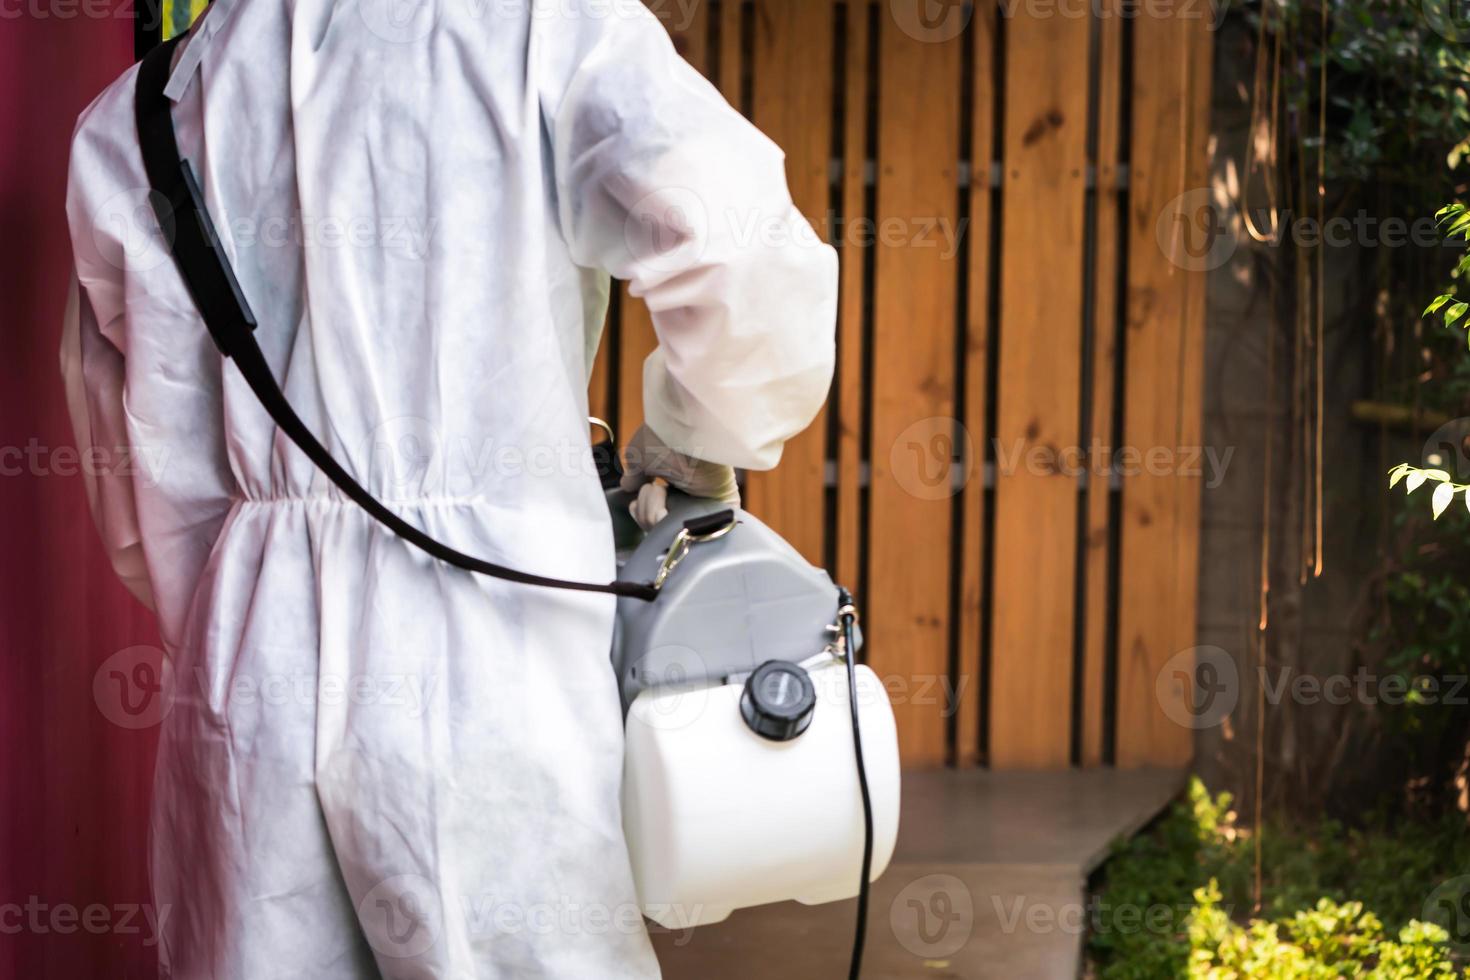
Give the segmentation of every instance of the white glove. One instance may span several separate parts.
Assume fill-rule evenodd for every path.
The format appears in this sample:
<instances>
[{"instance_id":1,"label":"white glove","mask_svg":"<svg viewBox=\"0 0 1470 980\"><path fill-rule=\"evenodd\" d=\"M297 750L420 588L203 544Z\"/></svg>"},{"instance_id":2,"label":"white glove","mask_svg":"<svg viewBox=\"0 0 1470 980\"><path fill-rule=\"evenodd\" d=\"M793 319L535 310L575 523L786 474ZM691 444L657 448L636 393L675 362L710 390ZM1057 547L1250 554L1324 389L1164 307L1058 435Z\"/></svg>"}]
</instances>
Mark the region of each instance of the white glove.
<instances>
[{"instance_id":1,"label":"white glove","mask_svg":"<svg viewBox=\"0 0 1470 980\"><path fill-rule=\"evenodd\" d=\"M630 513L645 531L667 515L667 489L654 480L659 479L692 496L715 499L736 508L741 504L734 468L698 459L672 450L645 424L637 430L624 449L624 473L620 485L624 491L637 493L637 498L629 507Z\"/></svg>"}]
</instances>

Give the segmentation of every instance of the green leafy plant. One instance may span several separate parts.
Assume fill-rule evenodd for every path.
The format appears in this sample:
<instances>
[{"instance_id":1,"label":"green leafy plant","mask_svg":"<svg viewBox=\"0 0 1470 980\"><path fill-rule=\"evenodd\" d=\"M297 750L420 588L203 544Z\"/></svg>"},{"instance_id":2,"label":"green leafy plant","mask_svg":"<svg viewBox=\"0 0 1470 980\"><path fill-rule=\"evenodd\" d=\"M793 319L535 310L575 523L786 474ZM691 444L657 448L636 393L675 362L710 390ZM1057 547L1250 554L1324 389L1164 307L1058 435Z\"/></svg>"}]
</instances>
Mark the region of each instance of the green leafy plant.
<instances>
[{"instance_id":1,"label":"green leafy plant","mask_svg":"<svg viewBox=\"0 0 1470 980\"><path fill-rule=\"evenodd\" d=\"M1416 467L1408 463L1401 463L1389 470L1389 488L1393 488L1401 481L1405 483L1409 494L1427 484L1434 484L1431 496L1431 513L1436 520L1444 513L1457 494L1463 494L1470 485L1455 483L1448 472L1441 469ZM1468 509L1470 507L1470 498L1463 498Z\"/></svg>"},{"instance_id":2,"label":"green leafy plant","mask_svg":"<svg viewBox=\"0 0 1470 980\"><path fill-rule=\"evenodd\" d=\"M1167 908L1178 911L1159 928L1117 928L1120 917L1098 917L1087 946L1097 980L1164 980L1186 976L1206 980L1296 980L1300 978L1364 977L1379 980L1470 976L1455 965L1443 926L1419 920L1433 886L1470 870L1470 838L1462 815L1426 822L1349 828L1329 819L1302 826L1271 826L1262 839L1264 876L1261 911L1251 915L1254 836L1238 827L1229 794L1213 795L1195 778L1184 798L1148 832L1118 846L1098 883L1097 906L1102 910Z\"/></svg>"},{"instance_id":3,"label":"green leafy plant","mask_svg":"<svg viewBox=\"0 0 1470 980\"><path fill-rule=\"evenodd\" d=\"M1390 490L1403 481L1409 494L1427 484L1432 484L1431 513L1436 520L1446 511L1457 495L1461 495L1466 507L1470 509L1470 484L1455 483L1449 472L1443 469L1419 467L1406 462L1394 466L1388 473ZM1435 297L1423 311L1422 317L1440 316L1445 327L1459 326L1466 331L1467 343L1470 343L1470 319L1466 315L1470 310L1470 303L1459 299L1452 289ZM1464 204L1455 203L1442 207L1436 214L1436 220L1444 229L1445 236L1450 239L1457 237L1464 241L1470 231L1470 210ZM1470 251L1459 258L1451 275L1455 280L1470 274Z\"/></svg>"},{"instance_id":4,"label":"green leafy plant","mask_svg":"<svg viewBox=\"0 0 1470 980\"><path fill-rule=\"evenodd\" d=\"M1458 324L1467 331L1467 343L1470 343L1470 320L1463 319L1470 308L1470 303L1458 300L1453 290L1438 295L1425 309L1422 316L1427 317L1439 313L1447 327ZM1444 227L1445 238L1452 239L1458 236L1464 241L1470 229L1470 212L1463 203L1454 203L1441 208L1435 215L1437 222ZM1451 274L1453 278L1460 279L1470 272L1470 252L1460 258Z\"/></svg>"},{"instance_id":5,"label":"green leafy plant","mask_svg":"<svg viewBox=\"0 0 1470 980\"><path fill-rule=\"evenodd\" d=\"M1411 920L1392 938L1387 937L1381 920L1357 901L1339 903L1327 898L1279 923L1254 919L1244 926L1235 922L1220 906L1221 893L1214 879L1194 892L1195 907L1188 920L1188 976L1193 980L1334 980L1363 977L1367 980L1407 980L1411 978L1451 978L1470 975L1457 969L1448 952L1448 931L1437 925Z\"/></svg>"},{"instance_id":6,"label":"green leafy plant","mask_svg":"<svg viewBox=\"0 0 1470 980\"><path fill-rule=\"evenodd\" d=\"M1380 791L1390 786L1399 816L1431 816L1461 807L1466 746L1470 741L1470 585L1470 515L1456 506L1435 523L1412 499L1396 498L1393 507L1395 551L1372 586L1376 599L1371 617L1363 626L1364 644L1381 692L1395 692L1395 698L1380 698L1371 707L1372 739L1382 757L1394 759L1394 768L1379 780Z\"/></svg>"}]
</instances>

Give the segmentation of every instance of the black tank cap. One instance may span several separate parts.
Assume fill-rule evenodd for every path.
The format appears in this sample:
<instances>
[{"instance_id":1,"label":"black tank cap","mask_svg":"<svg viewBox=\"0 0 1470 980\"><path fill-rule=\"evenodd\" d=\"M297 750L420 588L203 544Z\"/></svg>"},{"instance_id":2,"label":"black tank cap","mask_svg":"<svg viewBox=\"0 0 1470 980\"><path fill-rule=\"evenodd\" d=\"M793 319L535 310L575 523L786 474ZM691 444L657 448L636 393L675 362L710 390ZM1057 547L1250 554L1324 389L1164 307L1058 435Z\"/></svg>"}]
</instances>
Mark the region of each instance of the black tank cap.
<instances>
[{"instance_id":1,"label":"black tank cap","mask_svg":"<svg viewBox=\"0 0 1470 980\"><path fill-rule=\"evenodd\" d=\"M771 659L757 667L745 683L740 702L742 717L749 728L758 735L773 741L789 741L801 735L809 726L813 717L816 699L814 687L807 671L796 663Z\"/></svg>"}]
</instances>

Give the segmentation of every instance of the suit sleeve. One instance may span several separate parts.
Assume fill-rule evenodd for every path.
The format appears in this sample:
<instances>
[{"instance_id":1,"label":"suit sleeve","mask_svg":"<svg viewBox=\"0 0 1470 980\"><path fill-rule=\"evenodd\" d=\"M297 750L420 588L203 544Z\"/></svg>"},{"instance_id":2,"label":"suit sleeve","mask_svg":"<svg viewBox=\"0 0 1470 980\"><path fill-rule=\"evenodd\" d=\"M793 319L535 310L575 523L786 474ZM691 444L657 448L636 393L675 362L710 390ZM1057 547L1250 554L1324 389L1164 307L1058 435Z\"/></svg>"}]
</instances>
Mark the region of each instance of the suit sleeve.
<instances>
[{"instance_id":1,"label":"suit sleeve","mask_svg":"<svg viewBox=\"0 0 1470 980\"><path fill-rule=\"evenodd\" d=\"M143 551L132 476L124 467L111 465L125 453L128 443L124 404L124 362L122 353L101 334L91 298L73 275L63 323L60 360L67 401L91 512L114 570L129 591L152 610L154 602Z\"/></svg>"},{"instance_id":2,"label":"suit sleeve","mask_svg":"<svg viewBox=\"0 0 1470 980\"><path fill-rule=\"evenodd\" d=\"M644 363L643 392L646 422L672 448L697 458L752 469L769 469L777 464L784 443L810 423L825 400L833 371L837 260L793 204L786 184L783 152L723 100L717 90L678 55L662 25L640 5L598 19L556 105L552 128L560 225L576 261L623 279L650 310L659 345Z\"/></svg>"}]
</instances>

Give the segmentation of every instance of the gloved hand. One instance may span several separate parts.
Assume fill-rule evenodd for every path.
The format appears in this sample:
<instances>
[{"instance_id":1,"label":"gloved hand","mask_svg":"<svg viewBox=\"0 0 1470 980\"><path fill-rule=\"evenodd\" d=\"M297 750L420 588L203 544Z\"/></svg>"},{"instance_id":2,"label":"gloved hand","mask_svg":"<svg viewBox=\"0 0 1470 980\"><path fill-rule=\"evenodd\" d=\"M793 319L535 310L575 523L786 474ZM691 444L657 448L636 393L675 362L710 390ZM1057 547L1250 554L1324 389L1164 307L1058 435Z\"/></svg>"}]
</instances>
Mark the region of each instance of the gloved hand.
<instances>
[{"instance_id":1,"label":"gloved hand","mask_svg":"<svg viewBox=\"0 0 1470 980\"><path fill-rule=\"evenodd\" d=\"M654 480L660 479L690 495L718 500L733 507L741 505L734 469L726 465L704 461L671 449L645 424L636 431L624 449L624 473L620 485L624 491L637 493L637 498L628 509L641 527L647 529L667 515L667 490Z\"/></svg>"}]
</instances>

